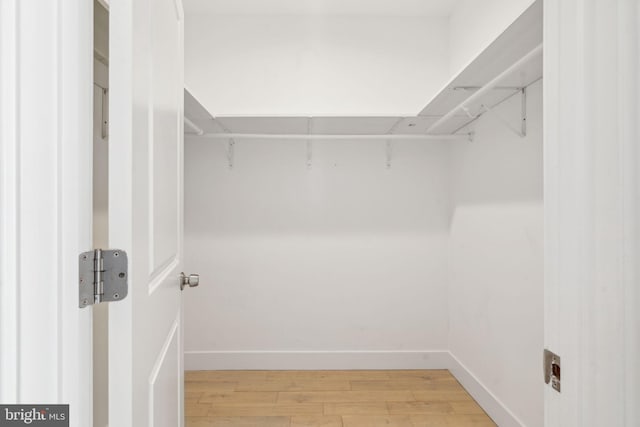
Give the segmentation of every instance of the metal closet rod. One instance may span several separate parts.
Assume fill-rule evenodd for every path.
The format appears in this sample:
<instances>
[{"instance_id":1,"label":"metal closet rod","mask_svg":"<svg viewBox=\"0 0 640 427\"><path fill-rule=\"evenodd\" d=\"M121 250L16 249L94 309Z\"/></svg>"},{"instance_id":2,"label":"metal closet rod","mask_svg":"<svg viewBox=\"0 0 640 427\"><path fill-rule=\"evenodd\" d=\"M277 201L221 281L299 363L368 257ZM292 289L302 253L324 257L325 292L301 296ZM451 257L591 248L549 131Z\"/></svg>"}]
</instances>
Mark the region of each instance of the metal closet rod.
<instances>
[{"instance_id":1,"label":"metal closet rod","mask_svg":"<svg viewBox=\"0 0 640 427\"><path fill-rule=\"evenodd\" d=\"M509 67L485 85L483 86L472 95L459 104L452 110L430 126L427 132L430 133L432 132L444 123L456 115L457 112L462 111L469 105L481 97L485 94L498 86L503 79L519 69L541 53L543 49L543 44L540 44Z\"/></svg>"},{"instance_id":2,"label":"metal closet rod","mask_svg":"<svg viewBox=\"0 0 640 427\"><path fill-rule=\"evenodd\" d=\"M289 140L342 140L346 139L359 140L460 140L467 140L471 138L471 133L448 135L418 134L376 134L372 135L358 134L348 134L344 135L332 134L261 134L239 133L205 133L197 136L202 138L221 139L266 139Z\"/></svg>"},{"instance_id":3,"label":"metal closet rod","mask_svg":"<svg viewBox=\"0 0 640 427\"><path fill-rule=\"evenodd\" d=\"M184 121L184 124L191 128L194 132L191 134L194 134L198 136L203 136L204 132L201 128L188 118L185 116L183 117Z\"/></svg>"}]
</instances>

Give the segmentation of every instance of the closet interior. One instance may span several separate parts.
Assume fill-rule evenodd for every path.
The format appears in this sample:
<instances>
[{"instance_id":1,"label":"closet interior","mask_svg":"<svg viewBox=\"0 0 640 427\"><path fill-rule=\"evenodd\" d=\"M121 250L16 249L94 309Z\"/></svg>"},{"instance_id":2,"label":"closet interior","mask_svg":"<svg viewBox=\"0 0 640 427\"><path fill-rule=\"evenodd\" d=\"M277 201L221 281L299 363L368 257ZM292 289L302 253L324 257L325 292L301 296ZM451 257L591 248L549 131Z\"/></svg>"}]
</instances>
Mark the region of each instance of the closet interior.
<instances>
[{"instance_id":1,"label":"closet interior","mask_svg":"<svg viewBox=\"0 0 640 427\"><path fill-rule=\"evenodd\" d=\"M442 22L431 22L429 31L448 35L448 44L424 39L436 61L423 82L416 69L396 78L399 99L409 92L405 110L400 101L386 109L378 106L393 98L393 88L372 86L366 73L367 91L341 85L340 75L318 70L327 46L315 39L309 52L290 58L282 40L290 32L321 28L345 39L336 49L345 70L362 40L340 33L341 23L308 21L304 30L284 17L273 17L266 42L246 33L237 44L204 58L204 52L232 29L240 34L258 17L220 17L207 37L205 21L193 16L186 26L184 133L185 137L185 270L200 273L201 287L184 295L185 370L448 369L498 425L542 425L543 408L540 369L543 329L542 1L512 2L502 28L475 15L473 2L459 2L468 8ZM252 55L263 55L265 81L252 81L250 89L227 81L224 93L211 80L237 74L237 82L251 76ZM326 86L311 89L307 78L273 87L277 72L295 63ZM359 100L338 105L329 115L323 109L341 93L359 94ZM370 51L371 67L384 67L383 47ZM286 99L296 92L301 97L287 112ZM260 51L261 43L279 41L271 51ZM283 59L274 67L266 56ZM314 110L308 98L322 101ZM482 44L479 27L490 40ZM414 82L420 87L414 91L407 88ZM235 67L247 60L247 69ZM398 52L408 48L397 42ZM244 105L255 105L253 114Z\"/></svg>"}]
</instances>

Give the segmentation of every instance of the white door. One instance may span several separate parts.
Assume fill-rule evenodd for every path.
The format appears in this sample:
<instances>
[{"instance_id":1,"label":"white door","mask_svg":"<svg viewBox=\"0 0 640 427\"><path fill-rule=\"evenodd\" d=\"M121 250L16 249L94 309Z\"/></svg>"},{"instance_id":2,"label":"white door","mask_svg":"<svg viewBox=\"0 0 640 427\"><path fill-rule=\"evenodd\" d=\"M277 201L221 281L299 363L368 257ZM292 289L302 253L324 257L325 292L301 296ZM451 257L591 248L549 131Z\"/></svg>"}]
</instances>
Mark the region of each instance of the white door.
<instances>
[{"instance_id":1,"label":"white door","mask_svg":"<svg viewBox=\"0 0 640 427\"><path fill-rule=\"evenodd\" d=\"M183 380L181 292L179 284L183 252L183 165L183 12L180 0L160 0L148 1L112 0L110 6L109 209L109 238L111 247L127 250L129 257L129 293L124 301L109 306L109 425L114 427L183 426Z\"/></svg>"}]
</instances>

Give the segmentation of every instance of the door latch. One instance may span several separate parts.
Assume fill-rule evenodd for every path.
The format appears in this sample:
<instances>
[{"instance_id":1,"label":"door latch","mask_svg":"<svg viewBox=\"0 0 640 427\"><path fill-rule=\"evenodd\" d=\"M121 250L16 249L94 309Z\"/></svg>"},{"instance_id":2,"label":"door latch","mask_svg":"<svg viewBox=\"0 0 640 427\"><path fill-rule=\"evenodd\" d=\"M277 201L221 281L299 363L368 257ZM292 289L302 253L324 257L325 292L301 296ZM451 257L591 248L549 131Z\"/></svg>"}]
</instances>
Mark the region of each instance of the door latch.
<instances>
[{"instance_id":1,"label":"door latch","mask_svg":"<svg viewBox=\"0 0 640 427\"><path fill-rule=\"evenodd\" d=\"M126 252L122 250L107 250L98 249L91 251L82 253L79 257L79 307L82 308L103 302L115 301L119 301L125 298L128 292L128 258Z\"/></svg>"},{"instance_id":2,"label":"door latch","mask_svg":"<svg viewBox=\"0 0 640 427\"><path fill-rule=\"evenodd\" d=\"M188 276L183 273L185 272L181 272L179 278L180 288L181 292L186 287L197 287L199 284L199 274L189 274Z\"/></svg>"},{"instance_id":3,"label":"door latch","mask_svg":"<svg viewBox=\"0 0 640 427\"><path fill-rule=\"evenodd\" d=\"M546 349L545 348L543 357L544 371L544 379L546 384L551 384L552 388L558 392L562 391L561 390L561 370L560 357L554 353Z\"/></svg>"}]
</instances>

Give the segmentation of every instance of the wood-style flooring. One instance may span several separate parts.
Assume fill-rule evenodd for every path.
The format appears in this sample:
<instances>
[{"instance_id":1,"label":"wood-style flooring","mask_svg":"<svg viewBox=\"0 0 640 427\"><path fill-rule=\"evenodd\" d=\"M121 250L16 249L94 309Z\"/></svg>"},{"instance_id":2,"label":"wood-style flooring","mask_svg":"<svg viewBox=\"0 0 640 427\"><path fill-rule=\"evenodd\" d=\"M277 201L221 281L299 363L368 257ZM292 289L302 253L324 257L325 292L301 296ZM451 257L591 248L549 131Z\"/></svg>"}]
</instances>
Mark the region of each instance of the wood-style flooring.
<instances>
[{"instance_id":1,"label":"wood-style flooring","mask_svg":"<svg viewBox=\"0 0 640 427\"><path fill-rule=\"evenodd\" d=\"M338 427L411 427L496 426L493 422L447 370L421 370L359 371L187 371L185 375L185 397L186 427L296 427L309 426Z\"/></svg>"}]
</instances>

